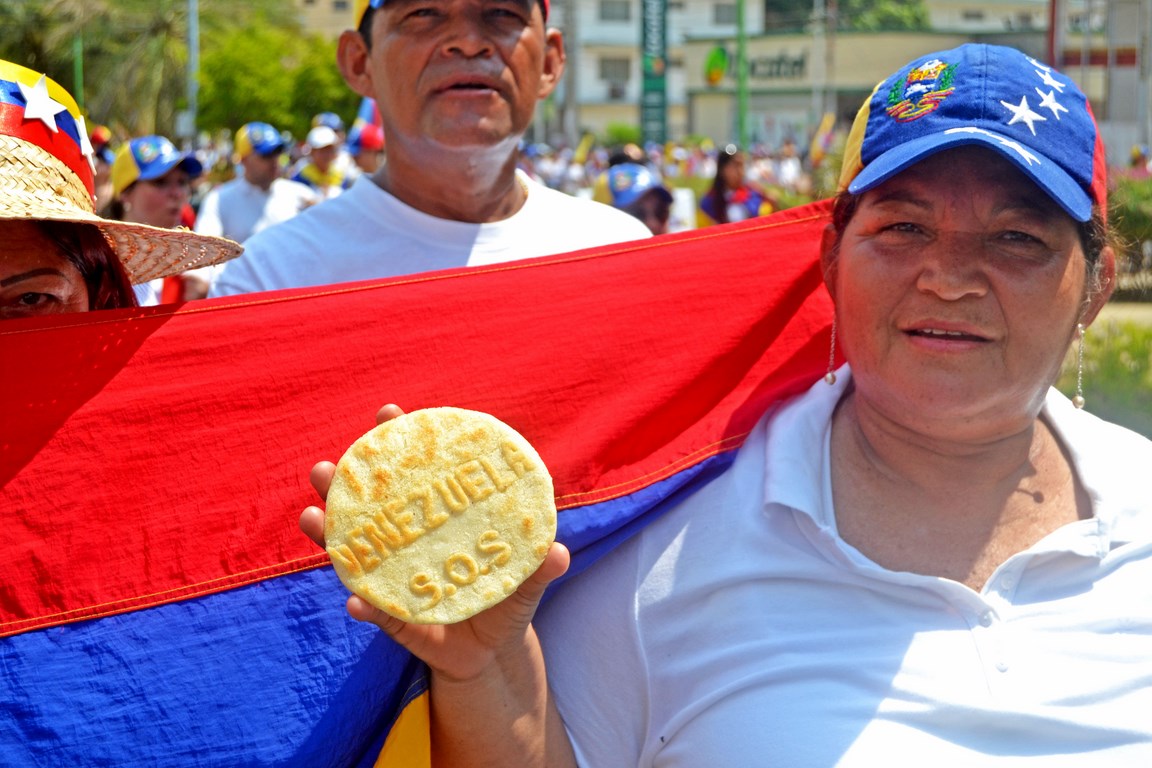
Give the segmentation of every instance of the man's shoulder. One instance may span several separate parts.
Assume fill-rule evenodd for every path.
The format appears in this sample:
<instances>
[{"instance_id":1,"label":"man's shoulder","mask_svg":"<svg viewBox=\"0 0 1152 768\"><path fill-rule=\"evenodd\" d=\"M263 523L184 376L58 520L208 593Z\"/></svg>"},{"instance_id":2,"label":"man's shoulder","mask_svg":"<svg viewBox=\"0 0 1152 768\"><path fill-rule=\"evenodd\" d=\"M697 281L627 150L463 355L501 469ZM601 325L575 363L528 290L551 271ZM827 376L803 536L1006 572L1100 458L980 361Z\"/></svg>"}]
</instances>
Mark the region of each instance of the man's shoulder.
<instances>
[{"instance_id":1,"label":"man's shoulder","mask_svg":"<svg viewBox=\"0 0 1152 768\"><path fill-rule=\"evenodd\" d=\"M292 196L303 199L314 200L320 200L314 189L308 185L289 178L279 177L272 182L271 189L275 195L287 197Z\"/></svg>"},{"instance_id":2,"label":"man's shoulder","mask_svg":"<svg viewBox=\"0 0 1152 768\"><path fill-rule=\"evenodd\" d=\"M538 207L533 213L550 222L550 226L569 229L591 235L590 228L602 229L602 243L609 243L651 237L651 232L643 222L631 215L604 203L572 195L537 184L532 193L538 195Z\"/></svg>"},{"instance_id":3,"label":"man's shoulder","mask_svg":"<svg viewBox=\"0 0 1152 768\"><path fill-rule=\"evenodd\" d=\"M294 250L312 248L318 241L328 250L350 240L354 241L359 238L359 233L371 230L379 232L382 225L374 214L370 190L365 190L358 184L344 193L309 207L294 217L261 230L245 242L245 255L271 248L278 252L285 247ZM289 181L295 188L304 187L304 192L311 196L312 189Z\"/></svg>"}]
</instances>

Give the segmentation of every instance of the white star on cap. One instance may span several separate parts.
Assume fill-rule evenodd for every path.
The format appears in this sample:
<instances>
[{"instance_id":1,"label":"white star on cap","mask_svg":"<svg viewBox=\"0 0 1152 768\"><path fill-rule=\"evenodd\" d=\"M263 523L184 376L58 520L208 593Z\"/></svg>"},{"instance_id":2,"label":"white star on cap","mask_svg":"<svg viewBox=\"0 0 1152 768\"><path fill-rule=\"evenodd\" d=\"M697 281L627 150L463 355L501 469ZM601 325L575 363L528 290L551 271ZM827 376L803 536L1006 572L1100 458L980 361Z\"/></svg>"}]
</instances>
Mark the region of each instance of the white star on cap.
<instances>
[{"instance_id":1,"label":"white star on cap","mask_svg":"<svg viewBox=\"0 0 1152 768\"><path fill-rule=\"evenodd\" d=\"M1040 89L1036 87L1036 91L1041 97L1041 101L1038 107L1049 109L1059 122L1060 118L1059 112L1069 112L1068 109L1056 101L1055 96L1055 91L1044 92Z\"/></svg>"},{"instance_id":2,"label":"white star on cap","mask_svg":"<svg viewBox=\"0 0 1152 768\"><path fill-rule=\"evenodd\" d=\"M1026 57L1027 61L1028 61L1036 67L1046 72L1051 70L1051 67L1050 67L1031 57Z\"/></svg>"},{"instance_id":3,"label":"white star on cap","mask_svg":"<svg viewBox=\"0 0 1152 768\"><path fill-rule=\"evenodd\" d=\"M1013 113L1013 118L1007 122L1008 126L1019 122L1024 122L1034 136L1036 134L1034 123L1037 121L1046 121L1045 117L1031 110L1026 100L1026 96L1022 96L1019 106L1003 101L999 102Z\"/></svg>"},{"instance_id":4,"label":"white star on cap","mask_svg":"<svg viewBox=\"0 0 1152 768\"><path fill-rule=\"evenodd\" d=\"M82 115L77 118L77 128L80 139L80 146L82 154L88 161L95 174L94 148L91 143L88 133L85 120Z\"/></svg>"},{"instance_id":5,"label":"white star on cap","mask_svg":"<svg viewBox=\"0 0 1152 768\"><path fill-rule=\"evenodd\" d=\"M1047 68L1044 72L1037 71L1036 74L1040 76L1044 83L1050 87L1054 88L1062 94L1063 90L1067 84L1059 81L1054 78L1051 73Z\"/></svg>"},{"instance_id":6,"label":"white star on cap","mask_svg":"<svg viewBox=\"0 0 1152 768\"><path fill-rule=\"evenodd\" d=\"M24 114L24 120L40 119L54 133L59 131L55 118L56 114L66 111L66 107L52 99L48 94L46 74L41 76L34 87L29 87L22 83L17 83L26 102Z\"/></svg>"},{"instance_id":7,"label":"white star on cap","mask_svg":"<svg viewBox=\"0 0 1152 768\"><path fill-rule=\"evenodd\" d=\"M1013 150L1025 160L1029 165L1038 164L1042 164L1041 159L1016 142L986 130L973 126L969 126L962 128L955 128L946 130L944 134L961 133L977 133L989 136L994 139L1003 146Z\"/></svg>"}]
</instances>

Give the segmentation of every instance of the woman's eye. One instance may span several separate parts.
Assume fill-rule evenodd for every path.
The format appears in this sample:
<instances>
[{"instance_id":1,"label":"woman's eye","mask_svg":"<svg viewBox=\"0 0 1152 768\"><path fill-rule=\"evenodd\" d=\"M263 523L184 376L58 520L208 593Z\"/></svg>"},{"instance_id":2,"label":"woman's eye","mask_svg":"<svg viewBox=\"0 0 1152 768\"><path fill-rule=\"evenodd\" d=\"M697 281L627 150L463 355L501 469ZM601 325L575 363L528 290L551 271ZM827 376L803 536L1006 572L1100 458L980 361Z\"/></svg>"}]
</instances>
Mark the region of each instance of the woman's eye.
<instances>
[{"instance_id":1,"label":"woman's eye","mask_svg":"<svg viewBox=\"0 0 1152 768\"><path fill-rule=\"evenodd\" d=\"M1017 243L1040 243L1041 241L1036 237L1026 232L1013 230L1002 233L1001 237L1006 240Z\"/></svg>"},{"instance_id":2,"label":"woman's eye","mask_svg":"<svg viewBox=\"0 0 1152 768\"><path fill-rule=\"evenodd\" d=\"M18 304L23 307L27 307L31 308L40 306L56 299L54 297L46 293L28 292L20 295L17 300Z\"/></svg>"},{"instance_id":3,"label":"woman's eye","mask_svg":"<svg viewBox=\"0 0 1152 768\"><path fill-rule=\"evenodd\" d=\"M918 233L922 230L917 224L910 222L896 222L884 225L881 229L885 232L889 232L901 234L907 233L908 234Z\"/></svg>"}]
</instances>

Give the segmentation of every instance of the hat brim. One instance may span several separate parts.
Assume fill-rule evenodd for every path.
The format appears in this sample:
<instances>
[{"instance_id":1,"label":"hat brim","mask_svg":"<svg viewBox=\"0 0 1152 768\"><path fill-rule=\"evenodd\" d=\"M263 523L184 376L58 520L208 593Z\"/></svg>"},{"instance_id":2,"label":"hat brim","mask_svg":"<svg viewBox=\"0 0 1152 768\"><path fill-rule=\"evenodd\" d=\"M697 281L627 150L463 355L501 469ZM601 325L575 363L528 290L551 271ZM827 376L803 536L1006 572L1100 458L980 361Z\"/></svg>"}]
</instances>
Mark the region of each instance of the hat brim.
<instances>
[{"instance_id":1,"label":"hat brim","mask_svg":"<svg viewBox=\"0 0 1152 768\"><path fill-rule=\"evenodd\" d=\"M981 128L956 128L911 140L891 149L868 162L848 185L848 192L857 195L872 189L925 158L945 150L966 145L977 145L991 149L1010 161L1076 221L1087 222L1092 216L1092 200L1076 181L1049 158L1010 138Z\"/></svg>"},{"instance_id":2,"label":"hat brim","mask_svg":"<svg viewBox=\"0 0 1152 768\"><path fill-rule=\"evenodd\" d=\"M178 166L192 178L196 178L203 174L203 164L191 154L184 154L172 162L162 163L157 162L150 165L146 172L142 169L137 180L149 181L160 178Z\"/></svg>"},{"instance_id":3,"label":"hat brim","mask_svg":"<svg viewBox=\"0 0 1152 768\"><path fill-rule=\"evenodd\" d=\"M105 219L93 213L91 197L72 170L57 158L37 146L12 137L0 136L0 220L73 222L94 225L103 232L134 284L233 259L243 251L242 246L230 240L197 234L184 229L166 229L140 224Z\"/></svg>"},{"instance_id":4,"label":"hat brim","mask_svg":"<svg viewBox=\"0 0 1152 768\"><path fill-rule=\"evenodd\" d=\"M186 229L166 229L107 219L81 211L68 211L45 209L29 209L14 211L0 203L0 220L47 221L88 224L96 226L109 242L125 269L131 282L137 284L199 268L225 262L240 255L243 250L242 245L226 239L198 234Z\"/></svg>"}]
</instances>

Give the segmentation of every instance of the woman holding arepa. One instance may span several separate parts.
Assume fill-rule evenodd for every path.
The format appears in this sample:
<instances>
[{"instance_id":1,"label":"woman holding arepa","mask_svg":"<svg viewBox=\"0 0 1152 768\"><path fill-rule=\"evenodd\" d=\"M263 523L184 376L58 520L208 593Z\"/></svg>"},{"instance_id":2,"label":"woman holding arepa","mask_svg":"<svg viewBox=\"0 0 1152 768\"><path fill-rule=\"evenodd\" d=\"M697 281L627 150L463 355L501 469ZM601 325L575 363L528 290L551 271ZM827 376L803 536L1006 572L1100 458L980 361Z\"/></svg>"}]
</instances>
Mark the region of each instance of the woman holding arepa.
<instances>
[{"instance_id":1,"label":"woman holding arepa","mask_svg":"<svg viewBox=\"0 0 1152 768\"><path fill-rule=\"evenodd\" d=\"M1152 502L1145 476L1152 463L1152 442L1084 411L1084 392L1069 400L1052 387L1067 352L1081 342L1112 289L1115 257L1108 236L1104 149L1088 101L1068 76L1010 47L970 44L916 58L877 86L852 125L833 216L821 247L826 284L836 306L834 337L848 363L765 415L740 450L733 465L537 606L546 586L567 568L568 551L556 544L541 567L512 598L460 625L405 625L352 596L349 613L377 625L430 665L433 764L553 766L997 766L1131 766L1152 764ZM300 520L305 533L322 540L322 512L309 507ZM320 463L312 473L322 495L332 467Z\"/></svg>"},{"instance_id":2,"label":"woman holding arepa","mask_svg":"<svg viewBox=\"0 0 1152 768\"><path fill-rule=\"evenodd\" d=\"M94 214L92 149L83 117L69 93L42 74L10 62L0 61L0 319L136 306L132 285L182 271L192 266L218 263L238 255L241 247L229 241L138 224L104 219Z\"/></svg>"}]
</instances>

